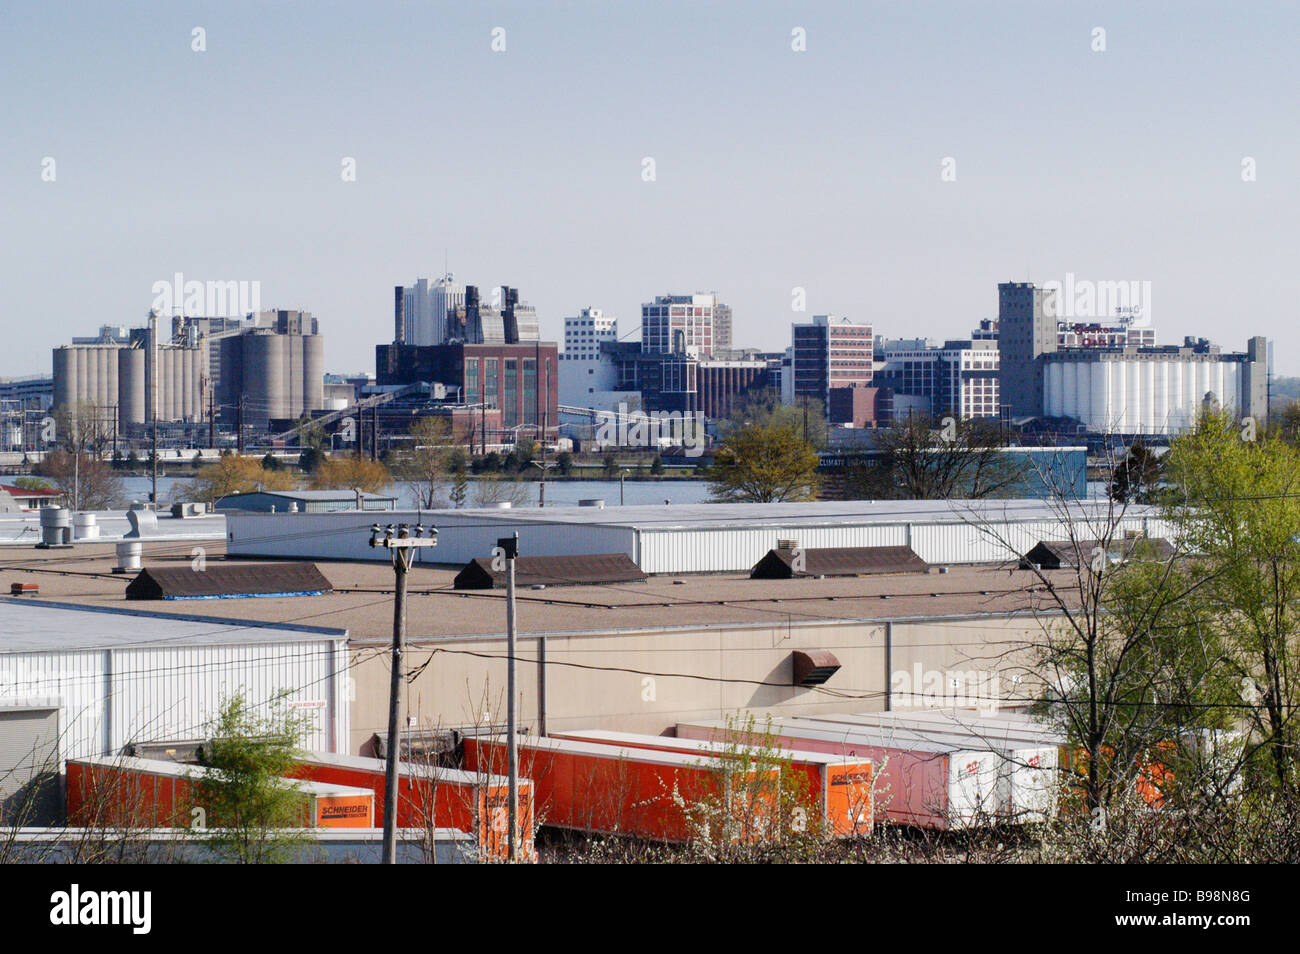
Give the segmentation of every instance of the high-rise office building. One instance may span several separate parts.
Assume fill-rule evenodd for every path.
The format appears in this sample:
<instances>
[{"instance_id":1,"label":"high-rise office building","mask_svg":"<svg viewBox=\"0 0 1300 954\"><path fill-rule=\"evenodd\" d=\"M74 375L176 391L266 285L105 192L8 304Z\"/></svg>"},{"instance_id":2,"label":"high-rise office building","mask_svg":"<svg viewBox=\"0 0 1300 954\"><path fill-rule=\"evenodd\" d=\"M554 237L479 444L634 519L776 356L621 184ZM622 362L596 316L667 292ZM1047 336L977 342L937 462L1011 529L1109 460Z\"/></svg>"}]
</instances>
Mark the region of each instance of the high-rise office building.
<instances>
[{"instance_id":1,"label":"high-rise office building","mask_svg":"<svg viewBox=\"0 0 1300 954\"><path fill-rule=\"evenodd\" d=\"M642 304L642 352L654 354L676 354L697 357L710 357L715 349L714 328L716 297L713 293L696 293L688 295L669 295L657 296L654 301Z\"/></svg>"},{"instance_id":2,"label":"high-rise office building","mask_svg":"<svg viewBox=\"0 0 1300 954\"><path fill-rule=\"evenodd\" d=\"M449 338L449 314L464 306L466 287L453 281L451 273L435 280L420 279L411 287L396 286L394 296L394 339L396 343L419 345L443 344Z\"/></svg>"},{"instance_id":3,"label":"high-rise office building","mask_svg":"<svg viewBox=\"0 0 1300 954\"><path fill-rule=\"evenodd\" d=\"M978 336L981 329L976 329L971 338L938 342L928 339L895 339L877 338L873 384L890 388L898 398L898 407L937 417L951 416L957 419L996 417L999 412L999 355L996 342Z\"/></svg>"},{"instance_id":4,"label":"high-rise office building","mask_svg":"<svg viewBox=\"0 0 1300 954\"><path fill-rule=\"evenodd\" d=\"M874 340L871 325L832 315L816 315L809 324L792 324L791 393L796 401L805 396L817 398L828 405L831 389L845 387L868 387L872 385Z\"/></svg>"},{"instance_id":5,"label":"high-rise office building","mask_svg":"<svg viewBox=\"0 0 1300 954\"><path fill-rule=\"evenodd\" d=\"M731 306L716 301L714 311L713 344L713 351L718 354L729 352L733 349L733 335L732 310Z\"/></svg>"},{"instance_id":6,"label":"high-rise office building","mask_svg":"<svg viewBox=\"0 0 1300 954\"><path fill-rule=\"evenodd\" d=\"M613 316L606 316L600 308L584 307L576 317L566 317L564 325L564 354L567 360L580 360L585 356L599 354L601 342L614 342L618 340L617 319Z\"/></svg>"}]
</instances>

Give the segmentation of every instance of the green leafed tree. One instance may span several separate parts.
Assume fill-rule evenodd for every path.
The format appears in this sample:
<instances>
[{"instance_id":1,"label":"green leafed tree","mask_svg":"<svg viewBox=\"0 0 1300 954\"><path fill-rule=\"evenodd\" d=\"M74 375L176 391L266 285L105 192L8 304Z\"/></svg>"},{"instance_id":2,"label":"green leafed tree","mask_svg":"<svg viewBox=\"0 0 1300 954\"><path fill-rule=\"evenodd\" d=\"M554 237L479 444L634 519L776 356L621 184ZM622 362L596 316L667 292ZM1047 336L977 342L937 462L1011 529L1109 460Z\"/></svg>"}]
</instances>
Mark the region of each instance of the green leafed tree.
<instances>
[{"instance_id":1,"label":"green leafed tree","mask_svg":"<svg viewBox=\"0 0 1300 954\"><path fill-rule=\"evenodd\" d=\"M1172 491L1166 514L1181 530L1191 551L1196 554L1207 611L1213 614L1222 632L1234 676L1239 680L1257 758L1254 762L1284 794L1297 792L1297 748L1300 744L1300 583L1300 452L1276 433L1255 438L1254 428L1219 411L1206 411L1195 429L1175 439L1167 456L1166 475Z\"/></svg>"},{"instance_id":2,"label":"green leafed tree","mask_svg":"<svg viewBox=\"0 0 1300 954\"><path fill-rule=\"evenodd\" d=\"M779 393L773 388L751 390L739 398L727 416L718 424L724 438L747 427L778 425L791 428L804 437L815 450L825 448L827 441L826 409L824 402L816 398L801 397L797 403L788 406L781 402Z\"/></svg>"},{"instance_id":3,"label":"green leafed tree","mask_svg":"<svg viewBox=\"0 0 1300 954\"><path fill-rule=\"evenodd\" d=\"M248 864L292 862L306 839L298 829L308 824L309 801L298 785L287 778L295 767L305 726L304 720L287 709L282 695L264 712L259 711L240 693L226 699L210 727L210 738L203 748L203 764L211 770L195 787L195 807L201 809L209 834L206 840L213 849L234 862Z\"/></svg>"},{"instance_id":4,"label":"green leafed tree","mask_svg":"<svg viewBox=\"0 0 1300 954\"><path fill-rule=\"evenodd\" d=\"M780 424L747 426L729 436L717 450L707 476L713 500L720 502L778 502L816 499L819 484L817 470L819 459L812 447L791 426Z\"/></svg>"}]
</instances>

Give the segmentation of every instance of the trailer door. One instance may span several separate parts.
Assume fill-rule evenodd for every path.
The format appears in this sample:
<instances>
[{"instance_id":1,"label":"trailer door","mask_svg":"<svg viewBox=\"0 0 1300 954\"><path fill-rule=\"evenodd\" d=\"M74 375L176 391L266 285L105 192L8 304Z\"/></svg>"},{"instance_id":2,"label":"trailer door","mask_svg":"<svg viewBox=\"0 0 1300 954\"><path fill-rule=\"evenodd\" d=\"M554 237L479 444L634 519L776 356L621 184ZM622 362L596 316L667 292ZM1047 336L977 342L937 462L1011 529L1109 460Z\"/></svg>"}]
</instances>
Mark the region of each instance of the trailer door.
<instances>
[{"instance_id":1,"label":"trailer door","mask_svg":"<svg viewBox=\"0 0 1300 954\"><path fill-rule=\"evenodd\" d=\"M54 708L0 708L0 825L37 826L55 824L61 821L60 772L58 749L58 710Z\"/></svg>"}]
</instances>

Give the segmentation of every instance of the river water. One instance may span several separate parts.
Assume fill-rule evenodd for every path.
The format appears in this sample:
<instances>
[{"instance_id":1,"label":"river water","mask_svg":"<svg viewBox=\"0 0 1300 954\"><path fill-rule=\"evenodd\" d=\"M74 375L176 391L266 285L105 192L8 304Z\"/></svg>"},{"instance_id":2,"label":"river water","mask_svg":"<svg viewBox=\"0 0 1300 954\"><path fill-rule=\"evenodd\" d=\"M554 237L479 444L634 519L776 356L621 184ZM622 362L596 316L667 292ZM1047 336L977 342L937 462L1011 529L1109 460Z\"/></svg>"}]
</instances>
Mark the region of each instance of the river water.
<instances>
[{"instance_id":1,"label":"river water","mask_svg":"<svg viewBox=\"0 0 1300 954\"><path fill-rule=\"evenodd\" d=\"M625 483L625 501L627 505L662 505L666 500L674 504L691 504L707 502L709 497L707 483L698 480L674 479L661 481L628 479ZM620 502L620 483L616 480L578 480L574 481L548 481L546 485L546 505L576 505L580 499L604 499L606 506L617 506ZM163 506L187 498L193 482L191 478L159 476L158 493ZM123 483L128 500L148 500L152 480L147 477L125 477ZM408 487L399 483L389 487L385 492L398 497L398 508L415 509L415 501ZM529 492L528 505L537 505L539 482L525 482ZM468 505L475 499L471 485Z\"/></svg>"}]
</instances>

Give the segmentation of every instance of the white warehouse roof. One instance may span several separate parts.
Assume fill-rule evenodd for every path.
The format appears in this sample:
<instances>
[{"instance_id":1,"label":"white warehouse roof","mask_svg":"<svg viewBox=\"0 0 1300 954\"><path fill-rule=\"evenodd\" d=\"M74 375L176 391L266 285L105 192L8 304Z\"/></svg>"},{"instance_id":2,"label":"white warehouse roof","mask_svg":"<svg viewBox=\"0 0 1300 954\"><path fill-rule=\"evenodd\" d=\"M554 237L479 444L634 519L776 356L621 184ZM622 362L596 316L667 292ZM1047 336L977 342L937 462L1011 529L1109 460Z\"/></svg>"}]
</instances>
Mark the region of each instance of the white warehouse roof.
<instances>
[{"instance_id":1,"label":"white warehouse roof","mask_svg":"<svg viewBox=\"0 0 1300 954\"><path fill-rule=\"evenodd\" d=\"M259 643L338 641L346 638L346 630L248 621L196 615L163 614L135 608L121 609L53 602L27 597L0 597L0 622L5 636L0 641L0 654L80 652L91 650L193 646L212 647Z\"/></svg>"}]
</instances>

